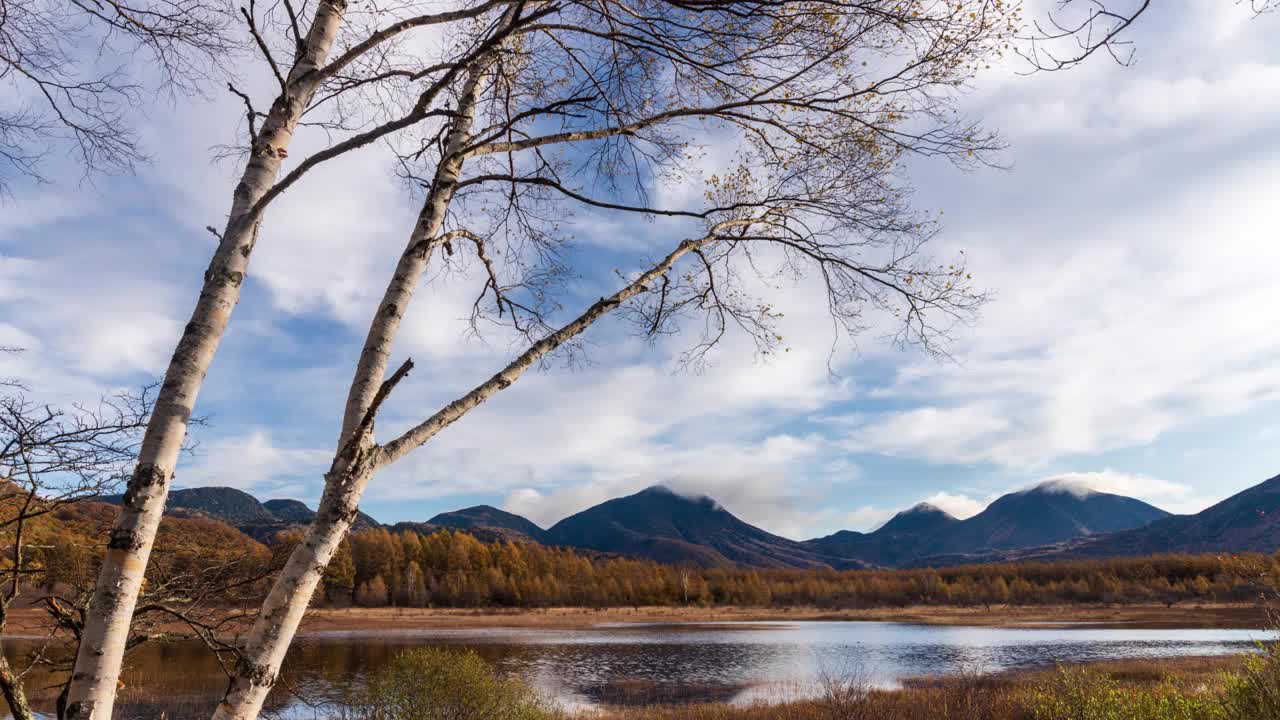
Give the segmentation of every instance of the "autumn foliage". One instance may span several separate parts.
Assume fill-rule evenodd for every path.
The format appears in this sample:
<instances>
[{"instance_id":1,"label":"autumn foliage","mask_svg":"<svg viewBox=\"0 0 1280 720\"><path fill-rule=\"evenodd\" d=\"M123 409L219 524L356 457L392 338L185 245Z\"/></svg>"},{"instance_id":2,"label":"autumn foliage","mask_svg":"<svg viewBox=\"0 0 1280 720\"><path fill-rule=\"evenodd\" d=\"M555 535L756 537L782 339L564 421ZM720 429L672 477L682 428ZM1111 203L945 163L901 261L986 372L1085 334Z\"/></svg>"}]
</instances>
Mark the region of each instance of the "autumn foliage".
<instances>
[{"instance_id":1,"label":"autumn foliage","mask_svg":"<svg viewBox=\"0 0 1280 720\"><path fill-rule=\"evenodd\" d=\"M959 605L1089 603L1177 603L1187 601L1256 601L1280 566L1280 558L1263 555L1174 555L1072 562L980 565L940 569L856 571L697 569L526 543L484 543L463 532L443 530L428 535L375 529L352 533L325 576L324 603L369 606L499 607L700 605L870 607L924 604Z\"/></svg>"},{"instance_id":2,"label":"autumn foliage","mask_svg":"<svg viewBox=\"0 0 1280 720\"><path fill-rule=\"evenodd\" d=\"M428 534L379 528L350 533L327 569L315 604L373 607L505 607L509 608L710 605L853 608L923 605L991 606L1004 604L1242 602L1257 600L1280 570L1280 557L1265 555L1171 555L1068 562L977 565L935 569L834 571L693 568L524 542L486 543L463 531L443 530ZM206 568L231 566L249 578L279 566L302 536L299 530L280 532L265 545L216 520L199 517L167 517L160 530L163 550L155 555L147 577L156 581ZM85 587L97 573L97 553L117 508L90 502L68 506L36 521L30 529L33 579L46 587Z\"/></svg>"},{"instance_id":3,"label":"autumn foliage","mask_svg":"<svg viewBox=\"0 0 1280 720\"><path fill-rule=\"evenodd\" d=\"M220 521L202 517L165 517L158 533L160 549L152 555L147 577L150 585L206 580L214 573L221 583L234 583L239 579L255 579L265 587L265 572L271 567L272 555L267 547ZM25 572L42 587L58 592L91 587L99 568L101 552L111 524L118 510L116 506L95 502L79 502L62 507L27 522ZM6 554L0 561L0 567L10 567L13 558Z\"/></svg>"}]
</instances>

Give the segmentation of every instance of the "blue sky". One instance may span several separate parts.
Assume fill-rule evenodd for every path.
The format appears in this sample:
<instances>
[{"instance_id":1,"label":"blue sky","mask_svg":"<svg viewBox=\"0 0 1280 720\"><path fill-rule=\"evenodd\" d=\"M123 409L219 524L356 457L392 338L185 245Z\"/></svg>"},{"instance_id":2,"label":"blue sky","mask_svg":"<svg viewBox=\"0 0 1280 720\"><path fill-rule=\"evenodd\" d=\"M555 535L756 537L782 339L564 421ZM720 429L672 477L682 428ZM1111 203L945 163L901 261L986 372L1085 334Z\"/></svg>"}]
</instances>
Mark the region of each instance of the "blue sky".
<instances>
[{"instance_id":1,"label":"blue sky","mask_svg":"<svg viewBox=\"0 0 1280 720\"><path fill-rule=\"evenodd\" d=\"M962 104L1008 140L1007 169L965 173L931 161L911 167L918 208L944 212L938 254L964 249L979 285L996 292L978 324L958 331L951 364L886 347L869 334L855 351L842 342L827 367L832 331L810 287L785 288L778 299L791 352L765 362L732 337L702 374L676 372L674 362L688 337L647 345L608 321L590 331L587 366L533 373L373 481L362 507L381 521L424 520L437 512L485 501L545 524L607 498L659 482L714 496L733 512L774 532L798 538L877 525L897 510L926 499L966 516L999 494L1059 475L1133 495L1174 511L1192 512L1280 472L1280 241L1280 46L1273 42L1280 17L1254 18L1228 0L1163 2L1134 35L1138 62L1126 69L1099 60L1069 73L1024 77L1015 63L989 70ZM70 164L53 185L16 185L0 209L0 344L27 347L17 358L0 358L0 376L22 376L39 397L66 403L157 377L192 306L213 239L203 226L221 224L235 166L213 160L211 147L234 138L241 115L234 98L155 104L140 121L152 162L133 175L81 183ZM332 447L347 381L367 322L415 212L415 202L393 178L387 157L371 151L318 171L271 211L243 299L202 394L199 410L212 421L196 435L200 448L178 471L177 486L232 485L265 497L296 497L314 504ZM411 311L396 356L413 355L418 367L389 407L388 432L427 414L500 368L514 348L501 331L470 338L465 320L478 278L459 274L432 277ZM610 288L611 268L674 232L669 225L580 214L573 219L584 263L565 305L587 304Z\"/></svg>"}]
</instances>

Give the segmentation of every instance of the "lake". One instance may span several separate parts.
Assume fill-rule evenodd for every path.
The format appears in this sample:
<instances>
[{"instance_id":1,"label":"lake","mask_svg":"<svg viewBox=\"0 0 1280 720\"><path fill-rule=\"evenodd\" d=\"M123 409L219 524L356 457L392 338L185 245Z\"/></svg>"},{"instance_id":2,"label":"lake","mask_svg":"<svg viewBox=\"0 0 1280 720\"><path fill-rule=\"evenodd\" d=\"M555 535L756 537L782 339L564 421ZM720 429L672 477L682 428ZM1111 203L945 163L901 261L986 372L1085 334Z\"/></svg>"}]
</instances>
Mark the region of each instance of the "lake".
<instances>
[{"instance_id":1,"label":"lake","mask_svg":"<svg viewBox=\"0 0 1280 720\"><path fill-rule=\"evenodd\" d=\"M1078 625L1033 628L932 626L886 622L771 622L600 625L584 629L490 628L317 632L298 642L286 665L286 678L296 694L277 688L268 704L273 713L292 718L324 717L324 703L340 702L345 690L405 648L430 645L472 648L504 672L517 674L565 705L716 701L738 703L794 699L815 692L822 673L852 673L887 688L911 676L997 671L1071 661L1239 653L1272 636L1263 630L1213 629L1104 629ZM132 657L121 698L122 717L155 717L163 710L169 718L205 717L226 684L216 664L201 646L190 644L144 646ZM37 703L51 709L51 697Z\"/></svg>"}]
</instances>

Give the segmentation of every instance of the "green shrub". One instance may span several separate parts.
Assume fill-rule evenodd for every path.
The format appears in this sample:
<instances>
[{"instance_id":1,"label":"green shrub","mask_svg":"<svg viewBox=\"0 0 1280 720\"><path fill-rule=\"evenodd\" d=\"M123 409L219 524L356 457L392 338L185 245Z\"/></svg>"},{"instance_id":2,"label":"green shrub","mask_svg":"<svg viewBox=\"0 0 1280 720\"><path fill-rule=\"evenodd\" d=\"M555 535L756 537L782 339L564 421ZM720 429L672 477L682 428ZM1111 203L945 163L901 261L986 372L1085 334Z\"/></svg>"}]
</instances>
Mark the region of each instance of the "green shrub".
<instances>
[{"instance_id":1,"label":"green shrub","mask_svg":"<svg viewBox=\"0 0 1280 720\"><path fill-rule=\"evenodd\" d=\"M1225 674L1222 680L1224 703L1228 717L1255 720L1280 720L1280 643L1262 644L1260 654L1246 656L1239 671Z\"/></svg>"},{"instance_id":2,"label":"green shrub","mask_svg":"<svg viewBox=\"0 0 1280 720\"><path fill-rule=\"evenodd\" d=\"M1254 716L1229 714L1218 694L1186 687L1174 679L1167 679L1157 686L1140 688L1123 686L1106 673L1093 669L1060 667L1051 678L1032 687L1027 694L1026 705L1034 720L1229 720L1241 719Z\"/></svg>"},{"instance_id":3,"label":"green shrub","mask_svg":"<svg viewBox=\"0 0 1280 720\"><path fill-rule=\"evenodd\" d=\"M389 665L371 677L350 706L350 714L357 720L552 720L560 716L553 706L540 697L536 691L517 679L500 677L489 664L472 651L460 652L434 648L408 650L395 657Z\"/></svg>"}]
</instances>

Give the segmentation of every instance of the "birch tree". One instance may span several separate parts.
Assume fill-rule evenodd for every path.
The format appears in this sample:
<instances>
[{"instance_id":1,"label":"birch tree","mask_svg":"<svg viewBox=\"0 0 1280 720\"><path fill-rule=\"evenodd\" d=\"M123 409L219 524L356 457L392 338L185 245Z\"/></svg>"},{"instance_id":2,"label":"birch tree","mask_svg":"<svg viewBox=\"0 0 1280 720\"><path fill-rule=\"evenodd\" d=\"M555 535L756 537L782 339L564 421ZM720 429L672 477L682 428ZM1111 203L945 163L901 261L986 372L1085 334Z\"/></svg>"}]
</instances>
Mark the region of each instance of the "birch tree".
<instances>
[{"instance_id":1,"label":"birch tree","mask_svg":"<svg viewBox=\"0 0 1280 720\"><path fill-rule=\"evenodd\" d=\"M40 667L69 680L71 667L49 648L80 641L89 592L57 560L72 551L55 530L77 503L93 502L113 493L129 477L152 406L152 388L104 397L95 403L59 407L32 401L24 384L16 378L0 382L10 389L0 400L0 554L0 637L5 631L14 602L45 608L44 637L24 658L0 652L0 690L14 719L29 720L35 717L23 685L32 670ZM219 640L224 631L243 617L233 606L260 597L261 580L267 576L265 558L237 553L221 557L215 551L194 559L190 549L167 548L152 562L145 602L136 608L127 647L130 651L148 643L188 637L202 640L219 659L231 656L231 649ZM65 706L65 684L57 705ZM187 632L175 631L174 624L186 626Z\"/></svg>"},{"instance_id":2,"label":"birch tree","mask_svg":"<svg viewBox=\"0 0 1280 720\"><path fill-rule=\"evenodd\" d=\"M969 319L984 298L971 290L962 260L937 265L924 252L935 226L909 210L903 160L938 156L964 166L987 162L999 140L954 112L953 97L985 63L999 54L1016 26L1017 10L997 0L950 3L721 2L680 3L651 0L639 3L515 3L465 43L485 49L463 64L449 91L453 106L407 141L400 158L403 176L423 188L423 205L369 328L348 394L342 426L315 520L293 551L241 645L237 671L215 718L255 718L325 568L350 526L364 489L377 472L404 457L615 310L649 335L662 335L694 316L705 330L687 358L694 363L734 329L748 333L765 354L778 346L774 305L754 291L750 277L767 285L780 274L821 283L833 319L851 334L865 329L865 314L879 309L895 320L894 339L937 350L951 323ZM393 390L414 367L410 360L389 373L394 340L421 278L431 261L475 266L482 279L475 312L508 323L529 339L528 348L495 375L398 437L380 444L374 435L376 417ZM700 229L567 322L556 324L555 284L565 265L557 219L574 206L638 216L675 218ZM738 158L710 177L703 204L662 206L649 202L645 185L687 172L692 151L712 138L729 138ZM589 176L600 191L580 184Z\"/></svg>"},{"instance_id":3,"label":"birch tree","mask_svg":"<svg viewBox=\"0 0 1280 720\"><path fill-rule=\"evenodd\" d=\"M205 273L199 297L167 367L124 499L124 504L111 533L99 578L87 612L65 715L76 719L109 718L135 608L177 460L200 389L241 292L267 207L313 167L448 111L435 103L457 81L467 63L489 51L486 45L449 44L455 55L427 67L397 49L413 31L470 24L493 28L509 1L483 0L440 10L427 3L382 8L375 4L348 23L346 0L321 0L305 7L309 17L287 0L263 10L252 3L239 9L240 25L277 90L264 112L234 81L227 89L244 104L244 167L232 191L228 216L222 230L209 226L218 243ZM420 84L409 106L385 106L386 113L348 117L347 95L403 81ZM331 143L302 161L283 178L279 174L296 132L305 125L327 134ZM486 35L490 43L501 41L501 31Z\"/></svg>"},{"instance_id":4,"label":"birch tree","mask_svg":"<svg viewBox=\"0 0 1280 720\"><path fill-rule=\"evenodd\" d=\"M280 93L257 131L255 113L248 118L251 136L250 158L234 191L229 217L209 266L199 298L166 371L125 495L123 507L111 532L97 586L85 620L66 707L66 718L109 718L137 599L167 496L167 492L199 390L240 293L261 214L253 208L275 178L302 113L310 103L317 87L316 77L331 48L345 8L344 0L321 0L306 36L297 35L297 53L288 77L280 76Z\"/></svg>"},{"instance_id":5,"label":"birch tree","mask_svg":"<svg viewBox=\"0 0 1280 720\"><path fill-rule=\"evenodd\" d=\"M0 398L0 537L4 543L4 566L0 588L0 635L4 633L11 604L29 590L29 577L38 573L38 561L33 562L29 526L68 505L110 492L127 476L148 414L149 402L146 393L105 398L95 406L78 406L65 410L33 402L19 390ZM0 689L14 718L28 720L34 717L21 683L29 668L14 668L0 646Z\"/></svg>"}]
</instances>

